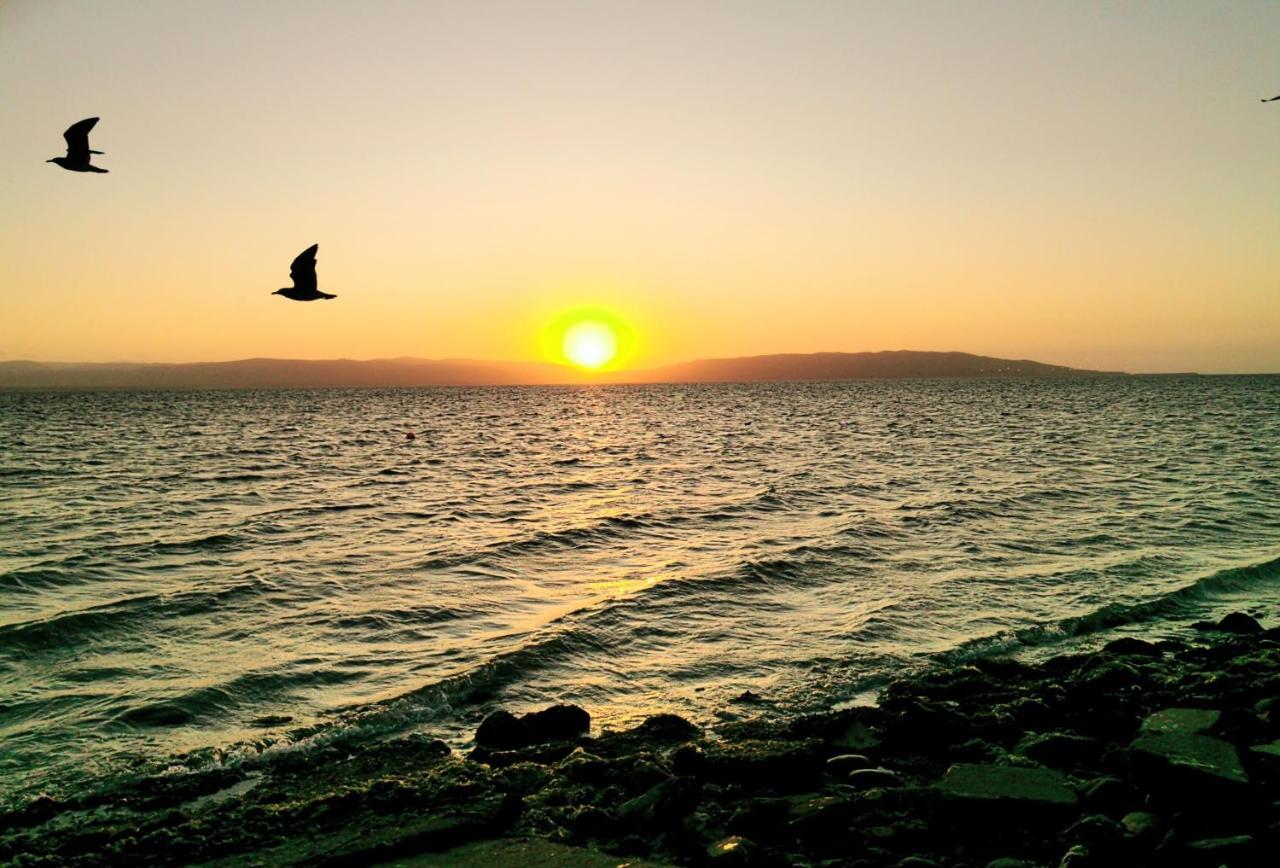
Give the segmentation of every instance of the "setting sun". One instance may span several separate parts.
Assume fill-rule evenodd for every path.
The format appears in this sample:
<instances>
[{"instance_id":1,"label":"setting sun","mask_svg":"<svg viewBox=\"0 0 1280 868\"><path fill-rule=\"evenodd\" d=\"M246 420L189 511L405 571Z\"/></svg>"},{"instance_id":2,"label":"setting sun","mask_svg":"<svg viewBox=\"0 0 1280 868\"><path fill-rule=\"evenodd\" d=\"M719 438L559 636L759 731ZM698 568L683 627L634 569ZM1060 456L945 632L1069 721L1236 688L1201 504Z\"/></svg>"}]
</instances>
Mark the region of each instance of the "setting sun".
<instances>
[{"instance_id":1,"label":"setting sun","mask_svg":"<svg viewBox=\"0 0 1280 868\"><path fill-rule=\"evenodd\" d=\"M598 305L590 305L563 310L543 328L540 339L543 357L549 361L593 372L613 371L623 369L636 357L636 335L629 323L615 311Z\"/></svg>"},{"instance_id":2,"label":"setting sun","mask_svg":"<svg viewBox=\"0 0 1280 868\"><path fill-rule=\"evenodd\" d=\"M592 369L599 368L614 358L617 352L617 337L611 328L604 323L593 320L585 320L570 326L565 332L562 346L564 354L570 361L579 366Z\"/></svg>"}]
</instances>

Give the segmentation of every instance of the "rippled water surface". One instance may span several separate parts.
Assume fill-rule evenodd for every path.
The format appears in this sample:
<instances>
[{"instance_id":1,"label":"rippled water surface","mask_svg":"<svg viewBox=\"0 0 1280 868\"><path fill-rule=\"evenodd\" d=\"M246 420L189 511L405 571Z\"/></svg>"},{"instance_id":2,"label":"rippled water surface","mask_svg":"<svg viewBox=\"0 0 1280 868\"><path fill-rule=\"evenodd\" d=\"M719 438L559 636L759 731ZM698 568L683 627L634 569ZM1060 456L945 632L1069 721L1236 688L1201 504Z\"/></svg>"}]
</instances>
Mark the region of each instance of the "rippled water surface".
<instances>
[{"instance_id":1,"label":"rippled water surface","mask_svg":"<svg viewBox=\"0 0 1280 868\"><path fill-rule=\"evenodd\" d=\"M706 721L759 710L731 702L746 689L762 695L766 712L821 709L860 695L887 675L944 653L960 655L1055 643L1108 630L1171 625L1228 606L1272 607L1280 597L1280 378L1219 377L578 388L0 395L0 799L73 788L84 775L166 764L174 754L206 747L210 762L419 729L462 741L486 709L580 702L604 725L621 725L660 708Z\"/></svg>"}]
</instances>

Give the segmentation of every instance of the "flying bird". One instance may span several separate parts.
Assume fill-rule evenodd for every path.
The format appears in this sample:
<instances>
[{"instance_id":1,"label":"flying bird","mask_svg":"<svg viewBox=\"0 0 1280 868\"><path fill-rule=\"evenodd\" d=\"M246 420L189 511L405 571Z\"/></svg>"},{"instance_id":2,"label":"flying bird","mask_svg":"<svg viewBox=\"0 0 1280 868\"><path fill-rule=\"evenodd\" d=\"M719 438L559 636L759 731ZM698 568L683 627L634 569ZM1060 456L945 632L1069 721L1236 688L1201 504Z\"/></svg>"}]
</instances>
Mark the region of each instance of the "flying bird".
<instances>
[{"instance_id":1,"label":"flying bird","mask_svg":"<svg viewBox=\"0 0 1280 868\"><path fill-rule=\"evenodd\" d=\"M89 149L88 134L98 122L99 117L93 117L78 122L69 127L63 135L67 145L67 155L63 157L56 157L46 161L54 163L67 170L78 172L105 173L109 171L90 164L91 154L103 154L103 152Z\"/></svg>"},{"instance_id":2,"label":"flying bird","mask_svg":"<svg viewBox=\"0 0 1280 868\"><path fill-rule=\"evenodd\" d=\"M1269 99L1263 99L1260 101L1264 102L1280 101L1280 95L1277 96Z\"/></svg>"},{"instance_id":3,"label":"flying bird","mask_svg":"<svg viewBox=\"0 0 1280 868\"><path fill-rule=\"evenodd\" d=\"M316 258L318 244L308 248L296 257L291 266L290 275L294 286L279 289L272 293L297 301L310 301L322 299L332 299L337 296L317 291Z\"/></svg>"}]
</instances>

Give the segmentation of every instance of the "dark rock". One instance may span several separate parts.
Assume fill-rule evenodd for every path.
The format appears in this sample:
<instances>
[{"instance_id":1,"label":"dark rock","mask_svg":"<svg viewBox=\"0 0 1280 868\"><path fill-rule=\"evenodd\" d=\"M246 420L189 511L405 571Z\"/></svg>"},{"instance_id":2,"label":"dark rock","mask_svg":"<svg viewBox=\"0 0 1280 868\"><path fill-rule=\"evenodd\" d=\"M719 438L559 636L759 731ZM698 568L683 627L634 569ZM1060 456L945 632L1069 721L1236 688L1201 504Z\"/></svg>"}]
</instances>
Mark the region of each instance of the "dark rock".
<instances>
[{"instance_id":1,"label":"dark rock","mask_svg":"<svg viewBox=\"0 0 1280 868\"><path fill-rule=\"evenodd\" d=\"M1135 811L1125 815L1120 822L1126 833L1137 839L1153 843L1159 840L1164 832L1164 824L1157 815L1142 811Z\"/></svg>"},{"instance_id":2,"label":"dark rock","mask_svg":"<svg viewBox=\"0 0 1280 868\"><path fill-rule=\"evenodd\" d=\"M1213 728L1221 716L1220 711L1194 708L1169 708L1151 715L1142 721L1140 732L1153 734L1172 733L1190 734L1203 733Z\"/></svg>"},{"instance_id":3,"label":"dark rock","mask_svg":"<svg viewBox=\"0 0 1280 868\"><path fill-rule=\"evenodd\" d=\"M1095 779L1086 784L1082 792L1082 804L1091 811L1117 817L1132 808L1141 804L1142 796L1132 785L1117 778L1108 776Z\"/></svg>"},{"instance_id":4,"label":"dark rock","mask_svg":"<svg viewBox=\"0 0 1280 868\"><path fill-rule=\"evenodd\" d=\"M791 815L792 803L788 798L752 798L739 805L727 822L726 829L730 834L744 836L749 834L761 841L767 841L778 836L782 831Z\"/></svg>"},{"instance_id":5,"label":"dark rock","mask_svg":"<svg viewBox=\"0 0 1280 868\"><path fill-rule=\"evenodd\" d=\"M673 778L656 785L643 794L620 805L617 811L617 817L620 823L629 828L636 828L643 833L647 831L660 831L669 827L693 811L700 801L701 789L697 782L687 778Z\"/></svg>"},{"instance_id":6,"label":"dark rock","mask_svg":"<svg viewBox=\"0 0 1280 868\"><path fill-rule=\"evenodd\" d=\"M629 733L646 740L669 742L683 742L694 738L700 733L700 729L695 725L687 720L675 714L658 714L647 718Z\"/></svg>"},{"instance_id":7,"label":"dark rock","mask_svg":"<svg viewBox=\"0 0 1280 868\"><path fill-rule=\"evenodd\" d=\"M904 858L897 862L895 868L941 868L940 864L934 860L924 857L913 855Z\"/></svg>"},{"instance_id":8,"label":"dark rock","mask_svg":"<svg viewBox=\"0 0 1280 868\"><path fill-rule=\"evenodd\" d=\"M998 747L980 738L975 738L954 746L948 752L948 757L954 762L989 763L994 763L1007 758L1007 754Z\"/></svg>"},{"instance_id":9,"label":"dark rock","mask_svg":"<svg viewBox=\"0 0 1280 868\"><path fill-rule=\"evenodd\" d=\"M1248 781L1235 747L1224 741L1209 736L1176 732L1143 734L1132 743L1129 750L1133 774L1138 783L1161 800L1186 805L1198 804L1209 798L1240 798L1244 796Z\"/></svg>"},{"instance_id":10,"label":"dark rock","mask_svg":"<svg viewBox=\"0 0 1280 868\"><path fill-rule=\"evenodd\" d=\"M827 773L838 778L846 776L851 771L873 767L872 761L864 755L858 754L841 754L827 760L825 766Z\"/></svg>"},{"instance_id":11,"label":"dark rock","mask_svg":"<svg viewBox=\"0 0 1280 868\"><path fill-rule=\"evenodd\" d=\"M1105 864L1094 859L1089 849L1082 845L1074 845L1066 852L1059 863L1059 868L1086 868L1090 866Z\"/></svg>"},{"instance_id":12,"label":"dark rock","mask_svg":"<svg viewBox=\"0 0 1280 868\"><path fill-rule=\"evenodd\" d=\"M936 787L950 796L993 803L1023 803L1029 805L1048 805L1075 806L1077 798L1066 777L1056 772L1046 769L960 763L952 766Z\"/></svg>"},{"instance_id":13,"label":"dark rock","mask_svg":"<svg viewBox=\"0 0 1280 868\"><path fill-rule=\"evenodd\" d=\"M751 789L762 789L801 792L812 790L822 783L825 750L822 744L815 740L800 742L765 740L748 740L708 747L702 775L713 782L738 784Z\"/></svg>"},{"instance_id":14,"label":"dark rock","mask_svg":"<svg viewBox=\"0 0 1280 868\"><path fill-rule=\"evenodd\" d=\"M1012 857L1000 857L987 863L986 868L1040 868L1036 863Z\"/></svg>"},{"instance_id":15,"label":"dark rock","mask_svg":"<svg viewBox=\"0 0 1280 868\"><path fill-rule=\"evenodd\" d=\"M546 742L573 739L589 731L591 718L587 711L578 706L566 704L558 704L539 711L526 714L519 719L526 727L533 742Z\"/></svg>"},{"instance_id":16,"label":"dark rock","mask_svg":"<svg viewBox=\"0 0 1280 868\"><path fill-rule=\"evenodd\" d=\"M848 784L858 789L868 789L876 787L894 787L901 786L901 780L895 772L884 768L865 768L851 771L845 779Z\"/></svg>"},{"instance_id":17,"label":"dark rock","mask_svg":"<svg viewBox=\"0 0 1280 868\"><path fill-rule=\"evenodd\" d=\"M720 866L745 866L751 864L755 854L756 846L751 840L738 836L732 836L715 842L706 848L706 854L709 864Z\"/></svg>"},{"instance_id":18,"label":"dark rock","mask_svg":"<svg viewBox=\"0 0 1280 868\"><path fill-rule=\"evenodd\" d=\"M530 743L531 735L527 726L508 711L498 710L486 716L476 731L475 738L476 744L482 747L502 750L521 747Z\"/></svg>"},{"instance_id":19,"label":"dark rock","mask_svg":"<svg viewBox=\"0 0 1280 868\"><path fill-rule=\"evenodd\" d=\"M1106 644L1103 649L1104 653L1115 655L1152 657L1160 657L1163 652L1159 646L1153 643L1131 637L1122 637Z\"/></svg>"},{"instance_id":20,"label":"dark rock","mask_svg":"<svg viewBox=\"0 0 1280 868\"><path fill-rule=\"evenodd\" d=\"M1110 863L1115 863L1125 838L1125 828L1118 822L1102 815L1088 815L1080 819L1066 830L1065 837L1067 841L1084 846L1094 858Z\"/></svg>"},{"instance_id":21,"label":"dark rock","mask_svg":"<svg viewBox=\"0 0 1280 868\"><path fill-rule=\"evenodd\" d=\"M610 770L610 764L602 758L586 752L584 748L577 746L559 765L559 769L566 779L578 783L598 784L604 781Z\"/></svg>"},{"instance_id":22,"label":"dark rock","mask_svg":"<svg viewBox=\"0 0 1280 868\"><path fill-rule=\"evenodd\" d=\"M765 700L761 695L750 690L747 690L732 699L731 701L738 704L757 704L761 703Z\"/></svg>"},{"instance_id":23,"label":"dark rock","mask_svg":"<svg viewBox=\"0 0 1280 868\"><path fill-rule=\"evenodd\" d=\"M1262 633L1263 629L1257 620L1243 612L1233 612L1224 617L1216 623L1203 621L1194 623L1193 627L1198 630L1230 633L1240 635L1249 635Z\"/></svg>"},{"instance_id":24,"label":"dark rock","mask_svg":"<svg viewBox=\"0 0 1280 868\"><path fill-rule=\"evenodd\" d=\"M831 745L841 750L848 751L861 751L876 748L880 743L880 739L865 722L855 720L830 740Z\"/></svg>"},{"instance_id":25,"label":"dark rock","mask_svg":"<svg viewBox=\"0 0 1280 868\"><path fill-rule=\"evenodd\" d=\"M614 817L607 812L593 805L584 805L573 809L567 816L567 820L572 831L577 835L584 838L600 838L611 834L616 824Z\"/></svg>"},{"instance_id":26,"label":"dark rock","mask_svg":"<svg viewBox=\"0 0 1280 868\"><path fill-rule=\"evenodd\" d=\"M1254 861L1254 839L1251 835L1243 834L1234 836L1190 841L1184 846L1185 864L1210 866L1262 864Z\"/></svg>"},{"instance_id":27,"label":"dark rock","mask_svg":"<svg viewBox=\"0 0 1280 868\"><path fill-rule=\"evenodd\" d=\"M1021 742L1016 750L1024 756L1044 765L1061 769L1073 769L1095 764L1102 752L1103 746L1098 740L1082 736L1060 733L1046 733L1027 737Z\"/></svg>"},{"instance_id":28,"label":"dark rock","mask_svg":"<svg viewBox=\"0 0 1280 868\"><path fill-rule=\"evenodd\" d=\"M528 795L543 788L552 777L548 771L537 763L524 762L512 764L493 773L499 789L509 792L519 792L523 795Z\"/></svg>"},{"instance_id":29,"label":"dark rock","mask_svg":"<svg viewBox=\"0 0 1280 868\"><path fill-rule=\"evenodd\" d=\"M675 775L701 777L706 771L708 762L705 752L699 747L692 745L684 745L673 752L671 756L672 768Z\"/></svg>"},{"instance_id":30,"label":"dark rock","mask_svg":"<svg viewBox=\"0 0 1280 868\"><path fill-rule=\"evenodd\" d=\"M1092 660L1077 676L1077 687L1085 689L1093 693L1105 693L1136 687L1142 680L1142 674L1137 668L1127 663L1100 655Z\"/></svg>"}]
</instances>

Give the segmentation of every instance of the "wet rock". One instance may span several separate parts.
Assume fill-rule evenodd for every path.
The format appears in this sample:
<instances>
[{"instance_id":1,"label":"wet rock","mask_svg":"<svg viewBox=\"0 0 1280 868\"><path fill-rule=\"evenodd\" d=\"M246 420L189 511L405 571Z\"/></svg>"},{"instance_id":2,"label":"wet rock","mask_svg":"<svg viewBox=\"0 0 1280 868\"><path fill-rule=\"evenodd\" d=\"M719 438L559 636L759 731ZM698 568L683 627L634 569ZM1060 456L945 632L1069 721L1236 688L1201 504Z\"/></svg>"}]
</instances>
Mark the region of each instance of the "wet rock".
<instances>
[{"instance_id":1,"label":"wet rock","mask_svg":"<svg viewBox=\"0 0 1280 868\"><path fill-rule=\"evenodd\" d=\"M577 806L569 812L566 818L570 829L581 838L602 838L611 834L616 824L615 818L605 810L592 805Z\"/></svg>"},{"instance_id":2,"label":"wet rock","mask_svg":"<svg viewBox=\"0 0 1280 868\"><path fill-rule=\"evenodd\" d=\"M924 857L913 855L904 858L896 863L895 868L941 868L940 864L934 860Z\"/></svg>"},{"instance_id":3,"label":"wet rock","mask_svg":"<svg viewBox=\"0 0 1280 868\"><path fill-rule=\"evenodd\" d=\"M885 768L865 768L851 771L845 779L846 783L858 789L868 789L878 787L894 787L901 786L902 782L897 773Z\"/></svg>"},{"instance_id":4,"label":"wet rock","mask_svg":"<svg viewBox=\"0 0 1280 868\"><path fill-rule=\"evenodd\" d=\"M533 742L544 742L573 739L588 732L590 728L590 714L579 706L566 704L558 704L542 710L523 715L520 719L527 729Z\"/></svg>"},{"instance_id":5,"label":"wet rock","mask_svg":"<svg viewBox=\"0 0 1280 868\"><path fill-rule=\"evenodd\" d=\"M559 764L558 768L565 778L576 783L598 784L604 781L610 770L609 763L600 757L587 752L583 747L577 747Z\"/></svg>"},{"instance_id":6,"label":"wet rock","mask_svg":"<svg viewBox=\"0 0 1280 868\"><path fill-rule=\"evenodd\" d=\"M846 751L861 751L876 748L880 743L880 739L867 724L861 721L853 721L839 733L830 739L830 744L835 748Z\"/></svg>"},{"instance_id":7,"label":"wet rock","mask_svg":"<svg viewBox=\"0 0 1280 868\"><path fill-rule=\"evenodd\" d=\"M1092 780L1085 785L1082 792L1082 804L1091 811L1113 816L1117 816L1141 803L1142 795L1131 784L1114 777L1106 776Z\"/></svg>"},{"instance_id":8,"label":"wet rock","mask_svg":"<svg viewBox=\"0 0 1280 868\"><path fill-rule=\"evenodd\" d=\"M779 836L790 818L792 809L792 800L774 797L750 799L736 808L726 824L726 829L730 834L743 836L752 835L758 840L766 841Z\"/></svg>"},{"instance_id":9,"label":"wet rock","mask_svg":"<svg viewBox=\"0 0 1280 868\"><path fill-rule=\"evenodd\" d=\"M764 789L797 792L812 790L822 782L824 761L822 744L815 740L799 742L768 740L749 740L716 746L707 750L702 776L717 783L735 783L751 789Z\"/></svg>"},{"instance_id":10,"label":"wet rock","mask_svg":"<svg viewBox=\"0 0 1280 868\"><path fill-rule=\"evenodd\" d=\"M1085 847L1093 858L1101 861L1105 864L1114 864L1118 859L1125 840L1125 828L1118 822L1101 815L1090 815L1083 817L1067 829L1064 837L1069 842Z\"/></svg>"},{"instance_id":11,"label":"wet rock","mask_svg":"<svg viewBox=\"0 0 1280 868\"><path fill-rule=\"evenodd\" d=\"M1243 612L1232 612L1215 623L1202 621L1196 623L1192 626L1197 630L1221 632L1242 635L1249 635L1262 633L1263 629L1257 620Z\"/></svg>"},{"instance_id":12,"label":"wet rock","mask_svg":"<svg viewBox=\"0 0 1280 868\"><path fill-rule=\"evenodd\" d=\"M1098 740L1087 737L1056 732L1029 736L1018 745L1016 751L1026 757L1044 765L1061 769L1071 769L1083 767L1096 762L1102 753L1103 746Z\"/></svg>"},{"instance_id":13,"label":"wet rock","mask_svg":"<svg viewBox=\"0 0 1280 868\"><path fill-rule=\"evenodd\" d=\"M1211 866L1261 864L1254 862L1254 838L1248 834L1235 836L1195 840L1187 843L1183 849L1186 859L1185 864Z\"/></svg>"},{"instance_id":14,"label":"wet rock","mask_svg":"<svg viewBox=\"0 0 1280 868\"><path fill-rule=\"evenodd\" d=\"M707 859L710 864L718 866L745 866L751 864L755 854L756 846L751 840L740 836L731 836L715 842L706 848Z\"/></svg>"},{"instance_id":15,"label":"wet rock","mask_svg":"<svg viewBox=\"0 0 1280 868\"><path fill-rule=\"evenodd\" d=\"M507 710L498 710L486 716L476 731L475 738L476 744L482 747L501 750L521 747L530 743L530 734L526 725Z\"/></svg>"},{"instance_id":16,"label":"wet rock","mask_svg":"<svg viewBox=\"0 0 1280 868\"><path fill-rule=\"evenodd\" d=\"M1272 769L1280 769L1280 740L1276 740L1267 743L1251 746L1249 750L1250 755L1263 764Z\"/></svg>"},{"instance_id":17,"label":"wet rock","mask_svg":"<svg viewBox=\"0 0 1280 868\"><path fill-rule=\"evenodd\" d=\"M1036 863L1017 858L1009 857L1000 857L987 863L986 868L1041 868Z\"/></svg>"},{"instance_id":18,"label":"wet rock","mask_svg":"<svg viewBox=\"0 0 1280 868\"><path fill-rule=\"evenodd\" d=\"M1061 774L1047 769L960 763L952 766L936 787L946 794L963 799L994 803L1021 803L1031 806L1041 805L1074 806L1078 799L1067 778Z\"/></svg>"},{"instance_id":19,"label":"wet rock","mask_svg":"<svg viewBox=\"0 0 1280 868\"><path fill-rule=\"evenodd\" d=\"M482 748L498 750L510 750L541 743L574 739L590 730L590 715L581 707L561 704L539 711L526 714L518 718L506 710L495 711L483 719L475 734L476 744Z\"/></svg>"},{"instance_id":20,"label":"wet rock","mask_svg":"<svg viewBox=\"0 0 1280 868\"><path fill-rule=\"evenodd\" d=\"M620 805L617 811L618 822L629 828L635 828L642 832L662 830L669 827L693 811L700 801L701 790L696 781L686 778L673 778L656 785L643 794Z\"/></svg>"},{"instance_id":21,"label":"wet rock","mask_svg":"<svg viewBox=\"0 0 1280 868\"><path fill-rule=\"evenodd\" d=\"M249 721L249 725L258 728L267 728L285 725L295 720L292 715L265 715L253 719Z\"/></svg>"},{"instance_id":22,"label":"wet rock","mask_svg":"<svg viewBox=\"0 0 1280 868\"><path fill-rule=\"evenodd\" d=\"M1074 845L1066 852L1058 864L1058 868L1087 868L1091 866L1105 864L1094 859L1089 849L1082 845Z\"/></svg>"},{"instance_id":23,"label":"wet rock","mask_svg":"<svg viewBox=\"0 0 1280 868\"><path fill-rule=\"evenodd\" d=\"M825 766L827 773L837 778L845 777L851 771L873 767L872 761L863 754L841 754L827 760Z\"/></svg>"},{"instance_id":24,"label":"wet rock","mask_svg":"<svg viewBox=\"0 0 1280 868\"><path fill-rule=\"evenodd\" d=\"M648 741L677 742L687 741L695 737L700 733L700 729L695 725L687 720L675 714L659 714L648 717L638 726L631 730L631 734Z\"/></svg>"},{"instance_id":25,"label":"wet rock","mask_svg":"<svg viewBox=\"0 0 1280 868\"><path fill-rule=\"evenodd\" d=\"M834 840L848 829L855 818L865 812L865 806L861 801L833 796L810 797L792 805L789 827L791 834L802 841L825 844Z\"/></svg>"},{"instance_id":26,"label":"wet rock","mask_svg":"<svg viewBox=\"0 0 1280 868\"><path fill-rule=\"evenodd\" d=\"M1157 815L1143 811L1135 811L1125 815L1120 822L1126 833L1134 838L1151 843L1158 841L1164 834L1164 824Z\"/></svg>"},{"instance_id":27,"label":"wet rock","mask_svg":"<svg viewBox=\"0 0 1280 868\"><path fill-rule=\"evenodd\" d=\"M1224 741L1209 736L1176 732L1143 734L1131 744L1129 751L1133 774L1137 783L1160 800L1183 805L1197 805L1209 798L1224 799L1237 799L1244 796L1248 781L1235 747ZM1227 807L1219 802L1215 808Z\"/></svg>"},{"instance_id":28,"label":"wet rock","mask_svg":"<svg viewBox=\"0 0 1280 868\"><path fill-rule=\"evenodd\" d=\"M1104 653L1115 655L1151 657L1160 657L1163 652L1159 645L1132 637L1122 637L1106 644L1103 649Z\"/></svg>"},{"instance_id":29,"label":"wet rock","mask_svg":"<svg viewBox=\"0 0 1280 868\"><path fill-rule=\"evenodd\" d=\"M732 702L738 704L759 704L765 701L761 695L750 690L746 690L732 699Z\"/></svg>"},{"instance_id":30,"label":"wet rock","mask_svg":"<svg viewBox=\"0 0 1280 868\"><path fill-rule=\"evenodd\" d=\"M1142 674L1136 667L1122 661L1099 655L1078 674L1076 687L1095 693L1104 693L1133 688L1142 681Z\"/></svg>"},{"instance_id":31,"label":"wet rock","mask_svg":"<svg viewBox=\"0 0 1280 868\"><path fill-rule=\"evenodd\" d=\"M1194 734L1207 732L1217 724L1221 716L1221 712L1214 710L1191 708L1169 708L1151 715L1143 720L1140 730L1143 733L1157 734L1164 733Z\"/></svg>"},{"instance_id":32,"label":"wet rock","mask_svg":"<svg viewBox=\"0 0 1280 868\"><path fill-rule=\"evenodd\" d=\"M672 769L674 774L681 776L701 777L705 773L708 762L706 754L700 747L693 745L684 745L673 752L671 756Z\"/></svg>"}]
</instances>

